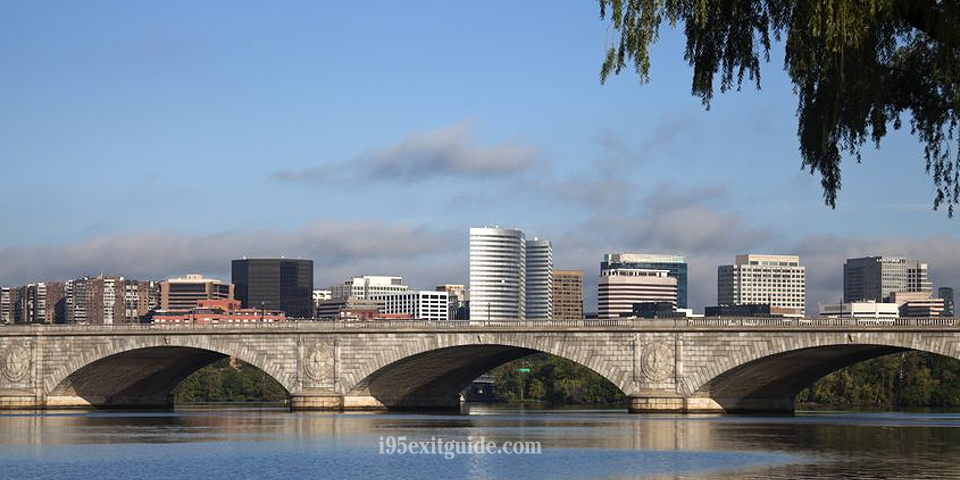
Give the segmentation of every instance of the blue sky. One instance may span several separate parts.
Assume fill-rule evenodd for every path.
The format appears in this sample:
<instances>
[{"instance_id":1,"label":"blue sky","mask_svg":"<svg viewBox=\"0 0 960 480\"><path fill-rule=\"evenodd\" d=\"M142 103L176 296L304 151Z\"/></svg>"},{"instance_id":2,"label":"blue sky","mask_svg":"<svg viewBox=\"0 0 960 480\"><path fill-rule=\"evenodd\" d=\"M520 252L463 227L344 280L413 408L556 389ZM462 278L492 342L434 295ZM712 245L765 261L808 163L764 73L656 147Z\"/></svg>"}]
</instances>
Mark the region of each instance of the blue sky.
<instances>
[{"instance_id":1,"label":"blue sky","mask_svg":"<svg viewBox=\"0 0 960 480\"><path fill-rule=\"evenodd\" d=\"M314 258L318 284L338 282L348 275L401 274L414 286L466 282L466 228L486 224L513 226L554 241L557 267L583 269L590 283L604 251L665 251L690 257L692 302L697 307L715 302L716 267L739 253L798 253L810 272L809 305L837 298L843 257L873 254L902 254L930 261L934 284L960 286L959 223L930 208L933 192L918 141L903 131L888 136L879 152L867 145L861 165L846 160L837 210L823 206L818 178L801 171L796 138L795 100L778 49L764 71L762 86L717 96L709 112L689 93L691 71L682 59L683 37L666 29L654 50L650 84L640 86L632 73L599 84L599 64L612 35L593 1L555 2L285 2L279 5L262 2L5 2L0 5L0 191L6 201L0 215L0 285L100 273L153 278L195 271L228 278L229 258L240 255L282 255Z\"/></svg>"}]
</instances>

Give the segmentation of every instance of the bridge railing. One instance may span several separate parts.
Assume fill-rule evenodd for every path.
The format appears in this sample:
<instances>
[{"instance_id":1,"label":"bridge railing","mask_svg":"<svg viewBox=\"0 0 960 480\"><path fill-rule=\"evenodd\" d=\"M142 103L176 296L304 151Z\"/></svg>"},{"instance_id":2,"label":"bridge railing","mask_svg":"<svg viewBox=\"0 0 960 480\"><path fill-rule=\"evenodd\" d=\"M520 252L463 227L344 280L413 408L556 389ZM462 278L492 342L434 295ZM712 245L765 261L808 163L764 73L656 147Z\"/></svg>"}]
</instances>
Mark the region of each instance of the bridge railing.
<instances>
[{"instance_id":1,"label":"bridge railing","mask_svg":"<svg viewBox=\"0 0 960 480\"><path fill-rule=\"evenodd\" d=\"M479 330L509 328L536 329L594 328L635 329L742 329L760 329L797 328L801 329L846 328L854 329L874 327L893 328L960 328L960 318L947 317L880 319L846 318L699 317L695 318L656 319L625 318L562 320L535 319L513 320L458 320L446 321L412 320L327 321L309 320L292 320L283 322L261 323L257 322L212 324L208 323L176 324L64 325L31 324L7 327L21 329L41 329L62 332L76 332L114 330L143 331L174 331L212 329L237 329L288 330L300 329L342 331L381 329L393 330L408 329L475 329Z\"/></svg>"}]
</instances>

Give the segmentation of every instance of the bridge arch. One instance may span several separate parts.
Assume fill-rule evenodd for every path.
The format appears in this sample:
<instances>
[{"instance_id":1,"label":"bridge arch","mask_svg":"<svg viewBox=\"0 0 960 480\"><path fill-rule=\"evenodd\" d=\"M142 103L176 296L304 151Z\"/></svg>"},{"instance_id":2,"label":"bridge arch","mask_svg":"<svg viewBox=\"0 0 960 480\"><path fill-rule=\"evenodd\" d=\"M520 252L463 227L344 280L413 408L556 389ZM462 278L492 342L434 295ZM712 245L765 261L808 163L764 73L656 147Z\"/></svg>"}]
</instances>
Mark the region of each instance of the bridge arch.
<instances>
[{"instance_id":1,"label":"bridge arch","mask_svg":"<svg viewBox=\"0 0 960 480\"><path fill-rule=\"evenodd\" d=\"M507 362L538 353L546 353L566 359L588 368L610 382L622 391L626 391L629 376L619 363L609 361L593 350L546 338L533 338L528 341L518 341L505 338L467 338L461 336L453 341L448 340L441 345L432 345L421 342L410 343L405 348L383 351L359 370L348 375L350 385L346 391L344 408L351 409L350 398L368 400L355 407L384 408L397 410L451 408L459 405L459 393L475 379L484 373Z\"/></svg>"},{"instance_id":2,"label":"bridge arch","mask_svg":"<svg viewBox=\"0 0 960 480\"><path fill-rule=\"evenodd\" d=\"M224 358L232 356L261 370L281 384L287 391L291 391L291 376L268 357L239 342L221 341L199 337L159 336L154 338L142 339L134 345L123 342L109 342L82 350L76 355L68 355L54 367L44 382L46 408L94 407L99 408L168 408L173 406L173 389L198 369Z\"/></svg>"},{"instance_id":3,"label":"bridge arch","mask_svg":"<svg viewBox=\"0 0 960 480\"><path fill-rule=\"evenodd\" d=\"M860 362L899 352L920 351L960 359L960 344L939 337L867 332L816 336L807 334L800 334L787 341L760 342L717 360L690 377L689 387L694 398L708 397L722 410L728 412L782 411L793 412L796 395L829 373Z\"/></svg>"}]
</instances>

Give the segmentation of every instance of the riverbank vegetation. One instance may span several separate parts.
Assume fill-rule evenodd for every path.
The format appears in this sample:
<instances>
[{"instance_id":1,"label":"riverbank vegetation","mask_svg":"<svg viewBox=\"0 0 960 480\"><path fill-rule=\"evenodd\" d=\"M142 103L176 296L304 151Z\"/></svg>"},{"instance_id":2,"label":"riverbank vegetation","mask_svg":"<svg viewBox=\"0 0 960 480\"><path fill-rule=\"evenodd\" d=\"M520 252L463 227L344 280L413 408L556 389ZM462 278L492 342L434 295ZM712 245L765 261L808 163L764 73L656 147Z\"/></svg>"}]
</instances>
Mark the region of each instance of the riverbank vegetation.
<instances>
[{"instance_id":1,"label":"riverbank vegetation","mask_svg":"<svg viewBox=\"0 0 960 480\"><path fill-rule=\"evenodd\" d=\"M890 355L862 362L840 370L824 377L798 395L797 402L803 406L819 406L843 409L881 409L885 410L920 407L941 408L960 408L960 361L935 354L913 351Z\"/></svg>"},{"instance_id":2,"label":"riverbank vegetation","mask_svg":"<svg viewBox=\"0 0 960 480\"><path fill-rule=\"evenodd\" d=\"M960 408L960 360L923 352L906 352L873 359L844 368L822 378L797 396L797 403L804 407L823 407L852 410L861 409L893 410L907 408ZM562 404L613 404L626 402L626 397L616 386L586 367L564 359L546 354L537 354L502 365L491 372L494 378L494 390L498 401L515 403L521 400L521 388L523 392L523 401Z\"/></svg>"},{"instance_id":3,"label":"riverbank vegetation","mask_svg":"<svg viewBox=\"0 0 960 480\"><path fill-rule=\"evenodd\" d=\"M513 403L522 401L557 404L608 404L625 403L627 399L620 389L596 373L584 366L562 358L541 353L507 363L491 371L494 378L494 393L499 401Z\"/></svg>"},{"instance_id":4,"label":"riverbank vegetation","mask_svg":"<svg viewBox=\"0 0 960 480\"><path fill-rule=\"evenodd\" d=\"M288 399L287 391L269 375L253 366L240 361L234 361L232 366L230 360L226 358L200 369L182 382L174 391L177 404L220 402L281 402Z\"/></svg>"},{"instance_id":5,"label":"riverbank vegetation","mask_svg":"<svg viewBox=\"0 0 960 480\"><path fill-rule=\"evenodd\" d=\"M797 395L797 402L803 408L862 409L892 410L906 408L960 408L960 360L923 352L903 352L859 363L827 375ZM625 404L627 398L617 387L588 368L560 357L539 353L501 365L490 372L494 380L494 391L498 401L510 403L520 402L552 404ZM174 391L177 403L238 402L281 402L288 399L288 393L272 377L251 365L238 361L232 366L227 358L199 370L182 382Z\"/></svg>"}]
</instances>

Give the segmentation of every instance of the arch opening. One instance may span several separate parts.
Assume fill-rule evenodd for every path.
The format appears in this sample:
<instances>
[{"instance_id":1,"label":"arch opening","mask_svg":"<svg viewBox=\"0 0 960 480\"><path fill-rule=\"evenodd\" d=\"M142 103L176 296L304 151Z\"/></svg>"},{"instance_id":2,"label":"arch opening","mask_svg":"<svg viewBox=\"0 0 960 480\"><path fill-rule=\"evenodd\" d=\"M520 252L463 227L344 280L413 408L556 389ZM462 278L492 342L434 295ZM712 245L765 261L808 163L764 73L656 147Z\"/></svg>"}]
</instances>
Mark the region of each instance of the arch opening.
<instances>
[{"instance_id":1,"label":"arch opening","mask_svg":"<svg viewBox=\"0 0 960 480\"><path fill-rule=\"evenodd\" d=\"M561 356L523 347L493 344L447 347L420 353L400 359L381 367L362 380L349 392L348 396L368 396L374 398L378 406L393 410L447 410L460 408L462 399L460 393L478 377L512 361L537 354L553 355L570 361L609 381L599 373L580 363Z\"/></svg>"},{"instance_id":2,"label":"arch opening","mask_svg":"<svg viewBox=\"0 0 960 480\"><path fill-rule=\"evenodd\" d=\"M909 408L957 409L960 405L960 359L951 356L919 350L907 350L896 354L879 357L845 367L821 378L798 394L796 400L798 408L863 409L899 410Z\"/></svg>"},{"instance_id":3,"label":"arch opening","mask_svg":"<svg viewBox=\"0 0 960 480\"><path fill-rule=\"evenodd\" d=\"M206 366L227 358L227 354L199 348L175 346L163 346L136 349L110 355L92 362L71 373L54 387L47 396L47 408L155 409L172 409L175 405L175 388L195 372Z\"/></svg>"},{"instance_id":4,"label":"arch opening","mask_svg":"<svg viewBox=\"0 0 960 480\"><path fill-rule=\"evenodd\" d=\"M779 353L750 361L726 371L708 381L697 391L696 396L708 396L728 413L775 412L793 413L795 399L800 392L828 374L854 364L887 355L912 350L907 348L883 345L845 344L806 348Z\"/></svg>"},{"instance_id":5,"label":"arch opening","mask_svg":"<svg viewBox=\"0 0 960 480\"><path fill-rule=\"evenodd\" d=\"M195 371L175 387L173 391L177 407L190 405L250 403L263 404L288 404L290 396L286 389L270 375L257 367L233 357L218 360Z\"/></svg>"}]
</instances>

